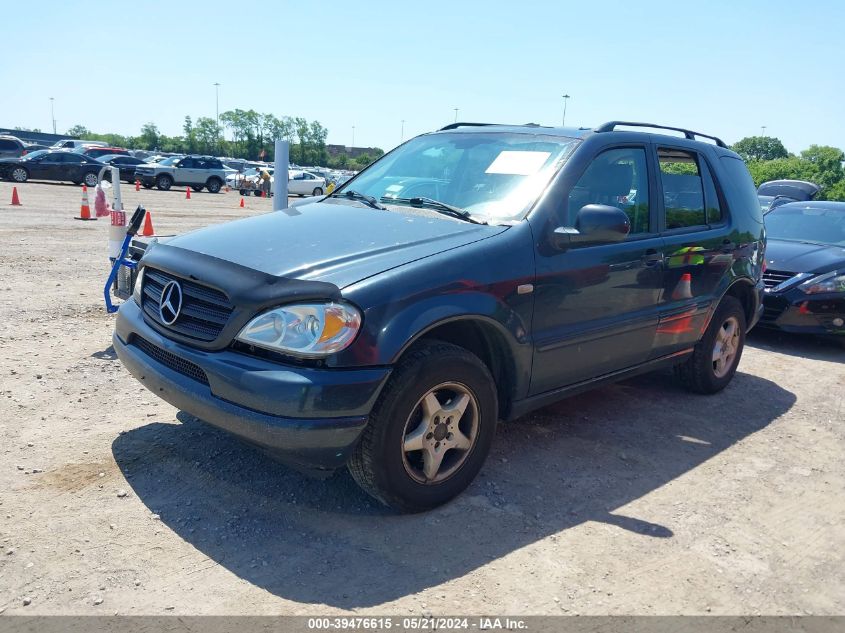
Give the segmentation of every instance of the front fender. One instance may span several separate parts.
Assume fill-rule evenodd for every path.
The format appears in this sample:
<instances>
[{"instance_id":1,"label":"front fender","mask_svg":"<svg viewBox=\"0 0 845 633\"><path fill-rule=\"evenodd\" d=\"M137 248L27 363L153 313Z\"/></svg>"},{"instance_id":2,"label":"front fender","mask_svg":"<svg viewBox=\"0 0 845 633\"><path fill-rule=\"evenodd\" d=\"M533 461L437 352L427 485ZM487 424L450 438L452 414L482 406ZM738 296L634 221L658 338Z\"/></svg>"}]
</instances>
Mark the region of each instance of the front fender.
<instances>
[{"instance_id":1,"label":"front fender","mask_svg":"<svg viewBox=\"0 0 845 633\"><path fill-rule=\"evenodd\" d=\"M534 302L532 293L519 294L518 287L534 282L533 240L526 222L495 236L390 270L343 289L344 298L364 308L363 326L356 341L329 362L336 366L393 365L415 341L437 327L457 320L470 320L482 327L485 333L495 333L495 344L503 346L501 353L510 357L514 370L514 393L520 394L522 381L527 385L532 359L531 323Z\"/></svg>"}]
</instances>

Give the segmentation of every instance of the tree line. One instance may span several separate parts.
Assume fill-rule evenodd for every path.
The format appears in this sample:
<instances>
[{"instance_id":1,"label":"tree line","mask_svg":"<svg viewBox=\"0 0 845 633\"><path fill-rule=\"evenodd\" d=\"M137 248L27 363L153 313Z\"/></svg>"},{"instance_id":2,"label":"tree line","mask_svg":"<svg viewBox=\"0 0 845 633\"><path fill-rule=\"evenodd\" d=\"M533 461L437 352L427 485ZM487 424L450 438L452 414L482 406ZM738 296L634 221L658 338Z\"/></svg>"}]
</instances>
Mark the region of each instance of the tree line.
<instances>
[{"instance_id":1,"label":"tree line","mask_svg":"<svg viewBox=\"0 0 845 633\"><path fill-rule=\"evenodd\" d=\"M831 146L813 145L796 155L788 152L779 139L767 136L754 136L744 138L734 144L731 148L745 160L756 185L772 180L785 179L807 180L822 186L819 199L845 201L845 169L843 165L845 154L842 150Z\"/></svg>"},{"instance_id":2,"label":"tree line","mask_svg":"<svg viewBox=\"0 0 845 633\"><path fill-rule=\"evenodd\" d=\"M274 161L275 139L282 139L290 142L290 160L297 164L356 170L360 170L385 152L375 147L372 154L365 154L353 158L344 153L332 156L327 152L326 141L328 130L317 121L309 121L303 117L276 116L269 113L261 113L251 110L234 109L220 113L220 127L214 118L185 116L181 135L171 136L162 134L155 123L149 122L142 125L139 136L127 136L111 133L96 133L81 125L75 125L68 130L66 134L86 140L94 140L108 143L113 146L162 152L210 154L255 160ZM228 139L223 131L228 131Z\"/></svg>"}]
</instances>

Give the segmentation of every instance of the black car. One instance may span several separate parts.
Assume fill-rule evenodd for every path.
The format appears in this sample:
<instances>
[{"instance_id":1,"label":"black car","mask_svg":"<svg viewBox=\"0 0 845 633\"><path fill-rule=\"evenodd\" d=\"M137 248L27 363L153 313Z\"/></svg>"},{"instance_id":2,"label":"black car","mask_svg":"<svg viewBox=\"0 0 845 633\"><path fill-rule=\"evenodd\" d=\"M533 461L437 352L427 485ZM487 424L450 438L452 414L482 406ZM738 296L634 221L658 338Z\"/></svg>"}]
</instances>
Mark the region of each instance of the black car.
<instances>
[{"instance_id":1,"label":"black car","mask_svg":"<svg viewBox=\"0 0 845 633\"><path fill-rule=\"evenodd\" d=\"M759 201L764 214L781 205L791 202L812 200L821 192L821 187L813 182L798 180L774 180L762 183L757 190Z\"/></svg>"},{"instance_id":2,"label":"black car","mask_svg":"<svg viewBox=\"0 0 845 633\"><path fill-rule=\"evenodd\" d=\"M106 164L115 166L119 168L121 179L129 183L135 183L136 178L135 169L138 165L147 164L144 160L130 156L122 155L103 155L97 159Z\"/></svg>"},{"instance_id":3,"label":"black car","mask_svg":"<svg viewBox=\"0 0 845 633\"><path fill-rule=\"evenodd\" d=\"M767 267L763 277L766 287L764 298L765 309L760 325L798 333L845 336L845 202L812 201L784 204L765 215L768 240Z\"/></svg>"},{"instance_id":4,"label":"black car","mask_svg":"<svg viewBox=\"0 0 845 633\"><path fill-rule=\"evenodd\" d=\"M729 384L740 360L746 334L762 312L764 226L752 179L742 159L717 138L679 129L685 138L644 132L653 125L612 122L592 130L456 123L401 144L328 196L289 209L202 229L150 247L141 261L132 299L121 305L112 342L122 362L143 385L173 405L264 448L298 468L325 473L346 465L361 487L386 504L408 512L434 507L459 494L478 474L494 440L495 425L590 387L664 367L674 367L682 383L693 392L713 394Z\"/></svg>"},{"instance_id":5,"label":"black car","mask_svg":"<svg viewBox=\"0 0 845 633\"><path fill-rule=\"evenodd\" d=\"M28 154L18 159L8 159L0 160L0 177L11 180L17 183L23 183L30 179L39 180L70 181L77 185L83 183L89 186L96 186L98 182L98 175L104 164L96 159L64 150L39 150Z\"/></svg>"}]
</instances>

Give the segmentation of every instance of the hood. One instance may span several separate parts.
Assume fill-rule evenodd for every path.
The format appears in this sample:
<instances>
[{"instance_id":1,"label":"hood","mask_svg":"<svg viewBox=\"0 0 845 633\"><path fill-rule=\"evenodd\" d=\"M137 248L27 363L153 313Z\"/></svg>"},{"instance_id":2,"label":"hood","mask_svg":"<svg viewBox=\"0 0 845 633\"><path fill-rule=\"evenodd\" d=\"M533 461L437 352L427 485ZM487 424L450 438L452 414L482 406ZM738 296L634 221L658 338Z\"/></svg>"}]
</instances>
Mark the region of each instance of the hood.
<instances>
[{"instance_id":1,"label":"hood","mask_svg":"<svg viewBox=\"0 0 845 633\"><path fill-rule=\"evenodd\" d=\"M767 268L774 270L797 273L822 273L839 268L845 268L845 248L811 243L799 242L769 238L767 242L766 253Z\"/></svg>"},{"instance_id":2,"label":"hood","mask_svg":"<svg viewBox=\"0 0 845 633\"><path fill-rule=\"evenodd\" d=\"M410 212L378 210L352 203L338 201L310 204L206 228L169 240L168 245L224 260L277 277L332 283L340 288L395 267L501 233L508 227L480 225Z\"/></svg>"}]
</instances>

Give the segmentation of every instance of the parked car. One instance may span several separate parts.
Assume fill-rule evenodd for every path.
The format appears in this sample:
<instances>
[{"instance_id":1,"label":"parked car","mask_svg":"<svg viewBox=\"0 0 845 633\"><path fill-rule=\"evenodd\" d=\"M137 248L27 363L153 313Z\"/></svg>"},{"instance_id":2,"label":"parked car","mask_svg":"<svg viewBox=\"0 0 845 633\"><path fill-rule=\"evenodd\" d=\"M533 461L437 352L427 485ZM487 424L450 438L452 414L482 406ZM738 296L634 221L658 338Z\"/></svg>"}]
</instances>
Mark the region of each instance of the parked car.
<instances>
[{"instance_id":1,"label":"parked car","mask_svg":"<svg viewBox=\"0 0 845 633\"><path fill-rule=\"evenodd\" d=\"M288 191L289 195L311 196L321 196L325 192L326 186L326 180L309 172L295 171L289 171Z\"/></svg>"},{"instance_id":2,"label":"parked car","mask_svg":"<svg viewBox=\"0 0 845 633\"><path fill-rule=\"evenodd\" d=\"M41 144L31 143L33 144L25 144L25 149L26 153L28 153L40 150L47 150L51 147Z\"/></svg>"},{"instance_id":3,"label":"parked car","mask_svg":"<svg viewBox=\"0 0 845 633\"><path fill-rule=\"evenodd\" d=\"M765 214L778 206L791 202L797 201L793 198L782 195L773 196L771 195L758 195L758 199L763 213Z\"/></svg>"},{"instance_id":4,"label":"parked car","mask_svg":"<svg viewBox=\"0 0 845 633\"><path fill-rule=\"evenodd\" d=\"M97 141L92 141L76 139L63 139L53 144L50 149L56 150L59 149L63 149L72 150L83 147L107 147L108 143Z\"/></svg>"},{"instance_id":5,"label":"parked car","mask_svg":"<svg viewBox=\"0 0 845 633\"><path fill-rule=\"evenodd\" d=\"M679 129L687 138L618 129L616 121L592 130L519 126L454 124L403 143L328 197L291 209L209 227L155 245L142 257L133 297L120 307L113 342L120 360L143 385L175 406L266 449L299 468L323 473L347 465L355 480L376 499L403 511L419 511L444 503L464 490L478 473L490 449L498 420L510 420L581 390L659 368L674 367L681 382L694 392L714 394L730 383L742 354L745 335L760 315L765 232L753 182L743 160L718 139ZM636 189L636 203L626 199Z\"/></svg>"},{"instance_id":6,"label":"parked car","mask_svg":"<svg viewBox=\"0 0 845 633\"><path fill-rule=\"evenodd\" d=\"M845 202L810 201L788 203L774 209L766 215L766 228L768 239L767 268L763 275L766 288L764 299L765 309L759 325L791 332L837 336L845 342Z\"/></svg>"},{"instance_id":7,"label":"parked car","mask_svg":"<svg viewBox=\"0 0 845 633\"><path fill-rule=\"evenodd\" d=\"M135 171L138 165L146 164L144 160L130 156L119 154L99 156L98 160L106 164L115 166L119 168L121 179L129 183L135 183L136 178Z\"/></svg>"},{"instance_id":8,"label":"parked car","mask_svg":"<svg viewBox=\"0 0 845 633\"><path fill-rule=\"evenodd\" d=\"M799 180L775 180L762 183L758 188L757 195L777 197L783 196L796 201L806 201L813 200L821 190L821 187L815 183Z\"/></svg>"},{"instance_id":9,"label":"parked car","mask_svg":"<svg viewBox=\"0 0 845 633\"><path fill-rule=\"evenodd\" d=\"M228 172L219 159L208 156L170 157L156 164L144 164L136 167L135 175L147 189L154 185L161 190L169 190L173 185L188 186L199 192L206 188L211 193L218 193L224 184Z\"/></svg>"},{"instance_id":10,"label":"parked car","mask_svg":"<svg viewBox=\"0 0 845 633\"><path fill-rule=\"evenodd\" d=\"M87 186L96 186L98 182L98 175L104 164L94 158L63 150L41 150L28 154L18 159L6 159L0 160L0 177L9 179L17 183L23 183L30 179L41 180L68 181L78 185L84 182Z\"/></svg>"},{"instance_id":11,"label":"parked car","mask_svg":"<svg viewBox=\"0 0 845 633\"><path fill-rule=\"evenodd\" d=\"M129 153L127 149L116 147L90 147L84 146L73 151L97 158L108 155L122 155L129 156Z\"/></svg>"},{"instance_id":12,"label":"parked car","mask_svg":"<svg viewBox=\"0 0 845 633\"><path fill-rule=\"evenodd\" d=\"M0 159L5 158L17 158L26 155L29 151L27 148L25 143L16 137L8 135L0 135Z\"/></svg>"}]
</instances>

